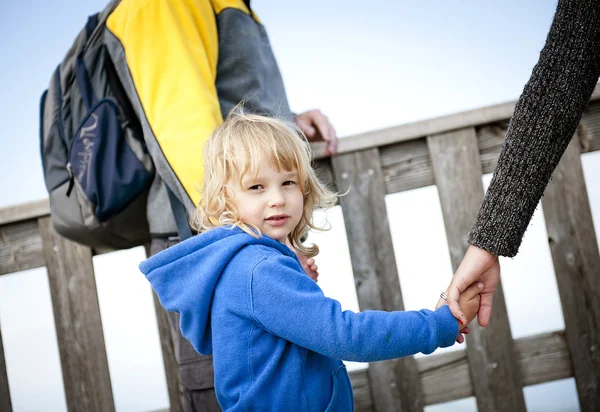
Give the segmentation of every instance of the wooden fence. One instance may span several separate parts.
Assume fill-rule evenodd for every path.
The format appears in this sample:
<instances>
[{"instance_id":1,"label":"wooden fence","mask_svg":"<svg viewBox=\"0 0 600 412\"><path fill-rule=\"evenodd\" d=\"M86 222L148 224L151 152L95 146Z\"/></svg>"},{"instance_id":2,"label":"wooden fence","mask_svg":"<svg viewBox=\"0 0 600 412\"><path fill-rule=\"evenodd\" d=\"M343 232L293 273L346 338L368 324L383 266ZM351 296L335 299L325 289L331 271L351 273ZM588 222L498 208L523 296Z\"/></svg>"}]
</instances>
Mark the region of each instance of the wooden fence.
<instances>
[{"instance_id":1,"label":"wooden fence","mask_svg":"<svg viewBox=\"0 0 600 412\"><path fill-rule=\"evenodd\" d=\"M580 161L580 153L600 150L600 87L597 87L577 132L560 163L542 201L548 236L566 326L565 330L512 340L501 284L494 298L494 310L490 326L484 329L474 326L465 350L415 359L410 357L392 361L371 363L368 369L351 373L357 411L422 411L424 406L476 395L479 411L525 411L522 387L574 376L582 412L596 410L600 404L600 257ZM511 102L344 138L334 159L317 159L322 170L330 173L341 192L351 185L352 191L339 199L345 215L353 217L351 225L346 219L346 230L360 309L403 310L403 303L386 209L385 195L435 184L438 188L453 269L457 267L467 248L467 235L484 194L481 175L493 171L501 148L506 127L515 105ZM70 411L114 411L114 405L91 256L106 252L92 250L58 236L50 225L48 202L44 201L0 209L0 275L46 266L50 287L67 404ZM181 411L178 376L165 312L154 299L172 411ZM0 411L11 411L9 387L0 332Z\"/></svg>"}]
</instances>

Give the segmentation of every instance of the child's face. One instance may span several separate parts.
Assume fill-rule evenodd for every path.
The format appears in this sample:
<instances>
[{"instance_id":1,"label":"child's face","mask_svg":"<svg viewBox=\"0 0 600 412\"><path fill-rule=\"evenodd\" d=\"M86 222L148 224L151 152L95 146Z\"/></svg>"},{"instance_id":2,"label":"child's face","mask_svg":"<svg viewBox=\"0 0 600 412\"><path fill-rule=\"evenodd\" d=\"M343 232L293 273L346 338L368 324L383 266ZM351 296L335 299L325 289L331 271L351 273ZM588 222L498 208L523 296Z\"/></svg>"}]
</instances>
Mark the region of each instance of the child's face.
<instances>
[{"instance_id":1,"label":"child's face","mask_svg":"<svg viewBox=\"0 0 600 412\"><path fill-rule=\"evenodd\" d=\"M251 172L242 179L241 185L234 183L227 186L229 193L233 198L233 202L243 222L256 226L264 234L286 244L286 238L301 220L303 212L303 196L299 183L297 170L287 171L283 169L279 171L264 155L259 164L259 169L255 178Z\"/></svg>"}]
</instances>

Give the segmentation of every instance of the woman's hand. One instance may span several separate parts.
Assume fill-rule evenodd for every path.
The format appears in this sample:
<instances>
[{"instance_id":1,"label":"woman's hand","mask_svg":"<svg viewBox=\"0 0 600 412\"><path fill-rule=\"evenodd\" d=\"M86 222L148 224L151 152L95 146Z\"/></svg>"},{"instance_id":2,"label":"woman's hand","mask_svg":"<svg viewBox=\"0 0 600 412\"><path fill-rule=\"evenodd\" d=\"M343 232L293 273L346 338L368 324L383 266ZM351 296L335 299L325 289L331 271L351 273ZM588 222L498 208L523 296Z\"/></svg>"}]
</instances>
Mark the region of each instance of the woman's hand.
<instances>
[{"instance_id":1,"label":"woman's hand","mask_svg":"<svg viewBox=\"0 0 600 412\"><path fill-rule=\"evenodd\" d=\"M499 261L497 256L485 250L475 246L470 245L449 286L446 290L447 300L440 299L437 304L436 308L441 306L447 303L451 311L463 326L466 326L467 320L459 305L459 300L460 294L477 281L483 283L483 288L480 294L480 303L478 313L478 323L483 327L488 326L492 311L493 296L500 278L500 268Z\"/></svg>"}]
</instances>

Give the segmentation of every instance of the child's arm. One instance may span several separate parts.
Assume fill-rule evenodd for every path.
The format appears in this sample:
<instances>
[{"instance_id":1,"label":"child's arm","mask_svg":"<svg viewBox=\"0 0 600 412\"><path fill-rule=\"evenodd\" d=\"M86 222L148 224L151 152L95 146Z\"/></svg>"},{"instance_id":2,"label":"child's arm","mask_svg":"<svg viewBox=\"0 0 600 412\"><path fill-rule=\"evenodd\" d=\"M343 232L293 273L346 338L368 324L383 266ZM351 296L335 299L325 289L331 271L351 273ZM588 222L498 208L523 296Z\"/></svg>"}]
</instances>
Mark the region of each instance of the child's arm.
<instances>
[{"instance_id":1,"label":"child's arm","mask_svg":"<svg viewBox=\"0 0 600 412\"><path fill-rule=\"evenodd\" d=\"M336 359L366 362L397 358L421 352L430 354L438 347L452 346L458 334L458 323L446 305L434 312L429 310L396 312L368 311L357 313L342 310L339 302L324 296L320 288L302 272L297 262L293 258L282 256L273 256L264 260L255 267L252 275L251 300L251 315L266 330L275 335L322 354Z\"/></svg>"}]
</instances>

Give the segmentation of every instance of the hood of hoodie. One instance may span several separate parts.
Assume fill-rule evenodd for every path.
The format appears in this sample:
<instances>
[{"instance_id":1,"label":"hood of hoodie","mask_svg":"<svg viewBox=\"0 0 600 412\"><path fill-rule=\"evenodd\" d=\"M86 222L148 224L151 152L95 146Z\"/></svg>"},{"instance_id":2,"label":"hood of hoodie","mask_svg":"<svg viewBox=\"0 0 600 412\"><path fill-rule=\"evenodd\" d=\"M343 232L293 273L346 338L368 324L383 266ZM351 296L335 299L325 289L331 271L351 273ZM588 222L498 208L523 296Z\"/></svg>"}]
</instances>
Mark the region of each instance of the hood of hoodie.
<instances>
[{"instance_id":1,"label":"hood of hoodie","mask_svg":"<svg viewBox=\"0 0 600 412\"><path fill-rule=\"evenodd\" d=\"M186 332L184 337L192 336L199 337L190 342L199 353L212 354L212 343L210 317L213 294L221 275L231 259L244 247L254 244L262 244L275 248L285 255L298 260L296 255L285 245L265 235L255 238L236 227L219 227L190 238L159 253L142 262L139 267L150 283L163 307L169 311L179 311L183 308L193 308L195 313L202 316L195 316L193 320L182 313L180 320L180 329Z\"/></svg>"}]
</instances>

